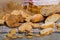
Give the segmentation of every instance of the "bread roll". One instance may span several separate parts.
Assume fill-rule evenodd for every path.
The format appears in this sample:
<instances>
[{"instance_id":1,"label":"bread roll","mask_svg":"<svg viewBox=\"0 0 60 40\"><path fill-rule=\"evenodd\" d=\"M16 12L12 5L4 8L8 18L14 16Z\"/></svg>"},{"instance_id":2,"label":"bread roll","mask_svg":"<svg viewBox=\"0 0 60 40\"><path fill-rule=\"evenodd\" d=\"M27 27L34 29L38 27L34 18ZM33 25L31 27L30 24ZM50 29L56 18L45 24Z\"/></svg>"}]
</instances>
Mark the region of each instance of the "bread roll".
<instances>
[{"instance_id":1,"label":"bread roll","mask_svg":"<svg viewBox=\"0 0 60 40\"><path fill-rule=\"evenodd\" d=\"M54 28L55 27L55 23L49 22L47 23L43 24L42 23L41 28L45 29L48 28Z\"/></svg>"},{"instance_id":2,"label":"bread roll","mask_svg":"<svg viewBox=\"0 0 60 40\"><path fill-rule=\"evenodd\" d=\"M31 23L32 27L35 28L39 28L40 26L40 24L38 23Z\"/></svg>"},{"instance_id":3,"label":"bread roll","mask_svg":"<svg viewBox=\"0 0 60 40\"><path fill-rule=\"evenodd\" d=\"M28 33L29 32L32 30L32 26L31 25L27 25L25 29Z\"/></svg>"},{"instance_id":4,"label":"bread roll","mask_svg":"<svg viewBox=\"0 0 60 40\"><path fill-rule=\"evenodd\" d=\"M32 15L31 22L39 22L44 20L44 17L40 14L35 14L33 17Z\"/></svg>"},{"instance_id":5,"label":"bread roll","mask_svg":"<svg viewBox=\"0 0 60 40\"><path fill-rule=\"evenodd\" d=\"M53 32L53 28L47 28L40 31L41 36L42 35L48 35Z\"/></svg>"},{"instance_id":6,"label":"bread roll","mask_svg":"<svg viewBox=\"0 0 60 40\"><path fill-rule=\"evenodd\" d=\"M30 23L26 23L22 24L19 28L19 32L26 32L24 31L30 32L32 29L32 25L31 27Z\"/></svg>"},{"instance_id":7,"label":"bread roll","mask_svg":"<svg viewBox=\"0 0 60 40\"><path fill-rule=\"evenodd\" d=\"M52 15L47 17L45 21L45 23L50 22L55 22L59 20L60 19L60 15L58 14L54 14Z\"/></svg>"},{"instance_id":8,"label":"bread roll","mask_svg":"<svg viewBox=\"0 0 60 40\"><path fill-rule=\"evenodd\" d=\"M19 32L25 32L25 24L23 24L18 28Z\"/></svg>"},{"instance_id":9,"label":"bread roll","mask_svg":"<svg viewBox=\"0 0 60 40\"><path fill-rule=\"evenodd\" d=\"M56 9L54 8L57 6L45 6L41 8L40 13L44 16L48 16L52 14L56 13Z\"/></svg>"},{"instance_id":10,"label":"bread roll","mask_svg":"<svg viewBox=\"0 0 60 40\"><path fill-rule=\"evenodd\" d=\"M14 15L11 15L11 13L7 18L6 23L9 27L14 28L12 27L17 27L21 25L21 23L19 23L21 20L22 19L21 16L16 17L18 16Z\"/></svg>"}]
</instances>

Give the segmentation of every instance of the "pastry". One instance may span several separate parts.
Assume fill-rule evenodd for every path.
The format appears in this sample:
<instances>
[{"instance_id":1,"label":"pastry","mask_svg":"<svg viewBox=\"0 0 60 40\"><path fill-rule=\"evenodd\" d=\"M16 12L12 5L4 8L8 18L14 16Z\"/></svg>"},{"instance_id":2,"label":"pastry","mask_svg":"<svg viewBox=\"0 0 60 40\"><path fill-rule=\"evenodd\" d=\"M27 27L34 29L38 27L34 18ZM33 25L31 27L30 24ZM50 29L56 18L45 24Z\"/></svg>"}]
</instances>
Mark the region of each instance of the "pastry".
<instances>
[{"instance_id":1,"label":"pastry","mask_svg":"<svg viewBox=\"0 0 60 40\"><path fill-rule=\"evenodd\" d=\"M60 19L60 15L58 14L54 14L52 15L47 17L45 21L45 23L50 22L55 22L59 20Z\"/></svg>"},{"instance_id":2,"label":"pastry","mask_svg":"<svg viewBox=\"0 0 60 40\"><path fill-rule=\"evenodd\" d=\"M44 17L40 14L36 14L33 16L32 17L30 21L33 22L39 22L44 20Z\"/></svg>"}]
</instances>

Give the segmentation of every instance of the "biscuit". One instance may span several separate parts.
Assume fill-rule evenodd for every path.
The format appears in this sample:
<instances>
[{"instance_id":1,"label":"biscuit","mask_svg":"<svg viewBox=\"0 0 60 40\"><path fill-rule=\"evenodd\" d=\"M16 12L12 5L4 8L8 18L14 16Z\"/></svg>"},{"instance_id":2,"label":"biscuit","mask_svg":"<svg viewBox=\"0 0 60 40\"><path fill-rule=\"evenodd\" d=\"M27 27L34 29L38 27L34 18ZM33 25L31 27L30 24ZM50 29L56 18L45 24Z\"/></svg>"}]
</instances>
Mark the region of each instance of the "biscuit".
<instances>
[{"instance_id":1,"label":"biscuit","mask_svg":"<svg viewBox=\"0 0 60 40\"><path fill-rule=\"evenodd\" d=\"M59 20L60 19L60 15L58 14L54 14L52 15L47 17L45 21L45 23L50 22L55 22Z\"/></svg>"}]
</instances>

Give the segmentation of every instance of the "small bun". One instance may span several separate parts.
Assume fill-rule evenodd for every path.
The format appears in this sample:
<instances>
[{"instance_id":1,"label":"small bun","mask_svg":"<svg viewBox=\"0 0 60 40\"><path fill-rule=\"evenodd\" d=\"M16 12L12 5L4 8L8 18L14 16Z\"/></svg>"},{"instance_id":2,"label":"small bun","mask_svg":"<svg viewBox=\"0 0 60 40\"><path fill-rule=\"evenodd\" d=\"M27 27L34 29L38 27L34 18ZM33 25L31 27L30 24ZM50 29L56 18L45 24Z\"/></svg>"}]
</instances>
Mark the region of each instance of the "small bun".
<instances>
[{"instance_id":1,"label":"small bun","mask_svg":"<svg viewBox=\"0 0 60 40\"><path fill-rule=\"evenodd\" d=\"M20 18L14 15L12 15L10 14L6 19L6 23L9 27L14 28L12 27L17 27L21 25L22 24L18 22L22 21L18 19L22 18L20 16Z\"/></svg>"},{"instance_id":2,"label":"small bun","mask_svg":"<svg viewBox=\"0 0 60 40\"><path fill-rule=\"evenodd\" d=\"M33 22L37 22L45 20L44 19L44 17L40 14L36 14L33 16L32 17L30 21Z\"/></svg>"}]
</instances>

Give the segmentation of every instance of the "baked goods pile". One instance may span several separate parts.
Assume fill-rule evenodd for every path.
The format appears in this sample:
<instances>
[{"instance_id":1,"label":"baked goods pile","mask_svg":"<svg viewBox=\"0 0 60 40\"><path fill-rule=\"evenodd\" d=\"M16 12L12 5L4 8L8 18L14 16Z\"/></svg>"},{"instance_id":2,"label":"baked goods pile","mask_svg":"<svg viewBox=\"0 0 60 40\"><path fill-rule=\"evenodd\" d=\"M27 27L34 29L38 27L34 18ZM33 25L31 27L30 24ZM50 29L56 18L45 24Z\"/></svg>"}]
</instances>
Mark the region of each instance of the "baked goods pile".
<instances>
[{"instance_id":1,"label":"baked goods pile","mask_svg":"<svg viewBox=\"0 0 60 40\"><path fill-rule=\"evenodd\" d=\"M59 8L60 5L55 5L57 6L53 5L55 6L51 5L53 6L40 6L42 7L38 6L38 9L36 6L33 6L32 12L30 12L29 5L28 6L28 10L22 9L18 9L18 8L15 4L11 2L12 3L12 7L11 8L11 4L7 5L8 9L7 7L4 13L2 10L1 13L0 18L1 16L0 20L0 24L4 25L4 24L8 26L8 28L11 28L11 31L5 36L7 37L6 40L8 39L8 40L12 38L12 39L19 38L27 37L28 38L32 38L34 36L40 36L38 37L42 36L45 36L57 31L58 30L60 29L60 21L59 23L60 17L60 8L59 10L60 6ZM16 35L17 33L18 30L19 35ZM39 32L37 34L33 33L35 32ZM25 33L25 36L21 34L24 33ZM9 12L7 12L7 10L6 12L7 9ZM34 8L36 7L37 9ZM37 12L35 11L38 10ZM38 11L39 11L39 12L38 13ZM34 14L34 12L35 12L35 13ZM3 13L3 14L2 15L2 13ZM17 30L16 31L16 29L17 29ZM38 30L35 30L36 29ZM55 31L55 29L56 29L56 30Z\"/></svg>"}]
</instances>

